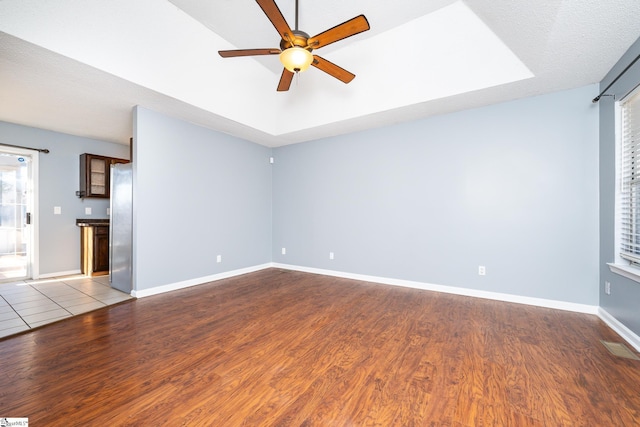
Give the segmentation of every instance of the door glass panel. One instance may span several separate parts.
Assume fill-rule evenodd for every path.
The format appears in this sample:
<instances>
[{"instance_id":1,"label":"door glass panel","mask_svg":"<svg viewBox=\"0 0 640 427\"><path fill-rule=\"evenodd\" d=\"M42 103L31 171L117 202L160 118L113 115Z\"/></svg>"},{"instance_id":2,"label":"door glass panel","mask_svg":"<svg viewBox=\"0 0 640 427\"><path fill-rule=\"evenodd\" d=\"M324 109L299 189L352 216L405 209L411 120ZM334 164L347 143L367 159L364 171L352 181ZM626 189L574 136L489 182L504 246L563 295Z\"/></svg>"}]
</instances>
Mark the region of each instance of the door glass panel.
<instances>
[{"instance_id":1,"label":"door glass panel","mask_svg":"<svg viewBox=\"0 0 640 427\"><path fill-rule=\"evenodd\" d=\"M29 156L4 153L0 153L0 280L22 279L28 276L29 272L28 255L29 229L26 223L29 175L28 167L30 162Z\"/></svg>"}]
</instances>

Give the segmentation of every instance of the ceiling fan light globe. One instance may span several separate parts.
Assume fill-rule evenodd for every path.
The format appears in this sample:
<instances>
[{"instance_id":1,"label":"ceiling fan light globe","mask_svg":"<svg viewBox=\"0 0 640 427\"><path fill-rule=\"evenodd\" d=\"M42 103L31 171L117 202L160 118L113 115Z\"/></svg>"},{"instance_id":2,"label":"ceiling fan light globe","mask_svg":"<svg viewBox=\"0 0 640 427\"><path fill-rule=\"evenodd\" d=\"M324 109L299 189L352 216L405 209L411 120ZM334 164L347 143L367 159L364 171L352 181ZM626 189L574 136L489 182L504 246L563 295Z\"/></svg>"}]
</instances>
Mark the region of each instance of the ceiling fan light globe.
<instances>
[{"instance_id":1,"label":"ceiling fan light globe","mask_svg":"<svg viewBox=\"0 0 640 427\"><path fill-rule=\"evenodd\" d=\"M293 72L303 72L310 66L313 61L313 56L310 51L300 47L295 46L282 51L279 56L281 62L288 71Z\"/></svg>"}]
</instances>

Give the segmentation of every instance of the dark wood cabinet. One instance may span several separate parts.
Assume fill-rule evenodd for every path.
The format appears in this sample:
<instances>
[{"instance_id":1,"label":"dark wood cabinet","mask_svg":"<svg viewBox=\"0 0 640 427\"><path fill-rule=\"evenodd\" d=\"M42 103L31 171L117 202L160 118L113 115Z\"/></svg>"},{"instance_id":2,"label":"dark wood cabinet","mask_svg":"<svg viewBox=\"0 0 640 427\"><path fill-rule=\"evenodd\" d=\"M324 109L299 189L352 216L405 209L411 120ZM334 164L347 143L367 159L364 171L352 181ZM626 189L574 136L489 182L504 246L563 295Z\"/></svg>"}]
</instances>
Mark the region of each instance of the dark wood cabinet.
<instances>
[{"instance_id":1,"label":"dark wood cabinet","mask_svg":"<svg viewBox=\"0 0 640 427\"><path fill-rule=\"evenodd\" d=\"M77 195L82 198L110 198L110 165L118 163L129 163L129 160L85 153L80 156L80 189Z\"/></svg>"},{"instance_id":2,"label":"dark wood cabinet","mask_svg":"<svg viewBox=\"0 0 640 427\"><path fill-rule=\"evenodd\" d=\"M81 226L81 270L83 274L90 276L104 275L109 273L109 225L91 225L91 226Z\"/></svg>"},{"instance_id":3,"label":"dark wood cabinet","mask_svg":"<svg viewBox=\"0 0 640 427\"><path fill-rule=\"evenodd\" d=\"M109 227L99 226L101 227L94 227L93 258L93 266L94 272L109 271Z\"/></svg>"}]
</instances>

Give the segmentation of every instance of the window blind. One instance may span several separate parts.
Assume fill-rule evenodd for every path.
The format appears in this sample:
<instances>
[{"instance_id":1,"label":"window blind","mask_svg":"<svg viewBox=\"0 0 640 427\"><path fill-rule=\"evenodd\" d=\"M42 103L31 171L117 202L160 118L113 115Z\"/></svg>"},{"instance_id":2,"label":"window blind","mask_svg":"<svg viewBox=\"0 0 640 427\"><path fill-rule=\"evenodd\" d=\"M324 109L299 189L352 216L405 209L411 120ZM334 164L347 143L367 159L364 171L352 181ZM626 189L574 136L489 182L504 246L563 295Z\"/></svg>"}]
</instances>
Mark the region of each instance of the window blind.
<instances>
[{"instance_id":1,"label":"window blind","mask_svg":"<svg viewBox=\"0 0 640 427\"><path fill-rule=\"evenodd\" d=\"M640 264L640 89L636 89L621 102L622 118L622 126L621 133L622 137L621 152L621 173L620 177L621 187L620 212L621 242L620 253L621 257L633 263Z\"/></svg>"}]
</instances>

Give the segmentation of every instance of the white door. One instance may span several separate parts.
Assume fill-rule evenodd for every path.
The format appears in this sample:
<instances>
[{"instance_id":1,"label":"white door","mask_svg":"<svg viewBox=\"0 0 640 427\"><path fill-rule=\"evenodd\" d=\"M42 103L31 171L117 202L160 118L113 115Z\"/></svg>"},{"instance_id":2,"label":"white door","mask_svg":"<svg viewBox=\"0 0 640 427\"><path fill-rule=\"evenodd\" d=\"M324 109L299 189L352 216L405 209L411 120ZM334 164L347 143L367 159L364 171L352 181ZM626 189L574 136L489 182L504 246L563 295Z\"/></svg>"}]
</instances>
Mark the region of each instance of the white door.
<instances>
[{"instance_id":1,"label":"white door","mask_svg":"<svg viewBox=\"0 0 640 427\"><path fill-rule=\"evenodd\" d=\"M34 249L36 245L35 208L35 195L37 179L38 151L0 146L0 282L37 278L37 266L34 260Z\"/></svg>"}]
</instances>

